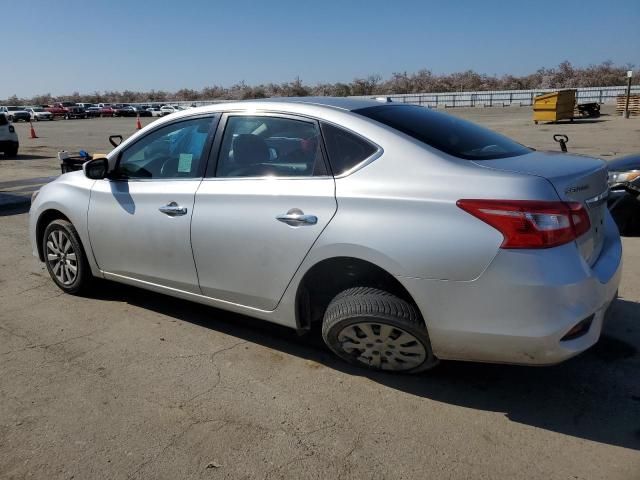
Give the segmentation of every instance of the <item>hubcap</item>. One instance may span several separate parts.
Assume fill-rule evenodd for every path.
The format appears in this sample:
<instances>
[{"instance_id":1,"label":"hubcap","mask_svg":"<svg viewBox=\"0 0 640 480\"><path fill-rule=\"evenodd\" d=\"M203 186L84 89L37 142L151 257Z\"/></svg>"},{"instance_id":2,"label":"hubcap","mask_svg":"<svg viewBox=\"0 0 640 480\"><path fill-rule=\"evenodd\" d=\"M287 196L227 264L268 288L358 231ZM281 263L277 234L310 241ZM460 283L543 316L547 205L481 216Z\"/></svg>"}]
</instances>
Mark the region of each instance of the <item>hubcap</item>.
<instances>
[{"instance_id":1,"label":"hubcap","mask_svg":"<svg viewBox=\"0 0 640 480\"><path fill-rule=\"evenodd\" d=\"M352 355L360 362L371 367L383 370L391 370L395 371L412 369L420 365L426 360L427 354L425 347L415 336L402 329L387 324L370 322L363 322L346 326L338 335L338 341L343 349L347 354Z\"/></svg>"},{"instance_id":2,"label":"hubcap","mask_svg":"<svg viewBox=\"0 0 640 480\"><path fill-rule=\"evenodd\" d=\"M47 238L46 249L46 255L47 261L54 275L59 282L64 285L70 285L76 280L78 267L76 253L68 235L62 230L53 230Z\"/></svg>"}]
</instances>

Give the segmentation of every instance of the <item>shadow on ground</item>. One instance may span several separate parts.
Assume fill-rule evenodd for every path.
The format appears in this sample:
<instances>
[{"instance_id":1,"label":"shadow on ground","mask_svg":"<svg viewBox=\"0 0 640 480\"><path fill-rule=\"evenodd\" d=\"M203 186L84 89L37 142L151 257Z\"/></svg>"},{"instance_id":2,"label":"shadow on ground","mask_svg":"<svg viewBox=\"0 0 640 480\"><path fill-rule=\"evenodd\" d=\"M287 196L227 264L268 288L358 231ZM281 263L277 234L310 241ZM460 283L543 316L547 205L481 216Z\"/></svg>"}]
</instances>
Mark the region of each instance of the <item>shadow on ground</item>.
<instances>
[{"instance_id":1,"label":"shadow on ground","mask_svg":"<svg viewBox=\"0 0 640 480\"><path fill-rule=\"evenodd\" d=\"M417 376L370 372L347 364L336 358L324 346L317 331L301 338L292 330L243 316L123 285L101 281L100 292L92 297L99 300L125 302L289 354L316 362L350 375L366 377L380 384L412 395L467 408L503 413L511 421L597 442L640 450L640 358L637 350L632 344L639 336L638 325L632 320L640 318L640 303L617 300L599 343L587 352L560 365L548 367L528 367L457 362L443 362L433 370Z\"/></svg>"},{"instance_id":2,"label":"shadow on ground","mask_svg":"<svg viewBox=\"0 0 640 480\"><path fill-rule=\"evenodd\" d=\"M8 159L10 160L17 161L28 161L33 160L50 159L55 160L55 158L54 158L49 155L27 154L18 154L16 157Z\"/></svg>"},{"instance_id":3,"label":"shadow on ground","mask_svg":"<svg viewBox=\"0 0 640 480\"><path fill-rule=\"evenodd\" d=\"M15 195L7 193L0 192L0 217L16 215L22 214L28 212L30 208L30 198L19 195Z\"/></svg>"}]
</instances>

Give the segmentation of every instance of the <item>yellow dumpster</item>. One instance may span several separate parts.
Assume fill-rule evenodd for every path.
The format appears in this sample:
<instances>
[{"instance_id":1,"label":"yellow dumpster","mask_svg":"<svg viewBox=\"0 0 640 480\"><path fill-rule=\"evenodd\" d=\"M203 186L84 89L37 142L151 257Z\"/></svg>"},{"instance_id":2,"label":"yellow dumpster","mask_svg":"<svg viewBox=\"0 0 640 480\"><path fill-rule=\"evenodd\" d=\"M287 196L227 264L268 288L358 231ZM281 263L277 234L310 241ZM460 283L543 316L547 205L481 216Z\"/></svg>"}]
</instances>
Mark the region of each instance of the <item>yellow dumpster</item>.
<instances>
[{"instance_id":1,"label":"yellow dumpster","mask_svg":"<svg viewBox=\"0 0 640 480\"><path fill-rule=\"evenodd\" d=\"M576 94L576 90L572 89L568 89L541 95L534 98L533 108L533 119L536 124L540 121L553 122L564 119L569 119L573 121Z\"/></svg>"}]
</instances>

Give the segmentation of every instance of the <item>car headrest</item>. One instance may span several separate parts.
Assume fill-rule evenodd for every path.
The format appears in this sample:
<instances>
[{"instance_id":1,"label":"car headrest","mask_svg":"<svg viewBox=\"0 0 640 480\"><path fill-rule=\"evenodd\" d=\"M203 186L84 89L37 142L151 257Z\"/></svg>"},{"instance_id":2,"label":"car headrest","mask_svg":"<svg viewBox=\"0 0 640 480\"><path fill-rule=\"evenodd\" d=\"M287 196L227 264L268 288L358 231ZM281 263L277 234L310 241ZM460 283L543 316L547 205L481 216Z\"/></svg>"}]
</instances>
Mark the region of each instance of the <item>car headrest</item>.
<instances>
[{"instance_id":1,"label":"car headrest","mask_svg":"<svg viewBox=\"0 0 640 480\"><path fill-rule=\"evenodd\" d=\"M269 153L269 149L264 139L254 134L239 134L234 140L233 149L234 161L237 166L243 166L268 162L270 158Z\"/></svg>"}]
</instances>

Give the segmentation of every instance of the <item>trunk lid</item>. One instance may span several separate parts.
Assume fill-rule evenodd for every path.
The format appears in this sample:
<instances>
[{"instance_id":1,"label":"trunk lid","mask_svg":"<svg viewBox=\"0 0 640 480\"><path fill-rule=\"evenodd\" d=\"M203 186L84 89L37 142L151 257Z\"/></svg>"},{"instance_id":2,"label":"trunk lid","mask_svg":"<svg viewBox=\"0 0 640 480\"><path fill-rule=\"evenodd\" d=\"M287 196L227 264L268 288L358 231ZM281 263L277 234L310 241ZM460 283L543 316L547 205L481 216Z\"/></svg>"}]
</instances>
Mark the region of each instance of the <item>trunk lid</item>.
<instances>
[{"instance_id":1,"label":"trunk lid","mask_svg":"<svg viewBox=\"0 0 640 480\"><path fill-rule=\"evenodd\" d=\"M588 211L591 223L591 230L576 240L583 258L590 266L596 261L601 251L604 238L604 221L607 207L606 203L608 192L606 162L595 158L556 152L541 152L535 151L525 155L500 159L473 161L479 166L499 170L538 176L547 179L554 187L561 200L565 201L580 202Z\"/></svg>"}]
</instances>

